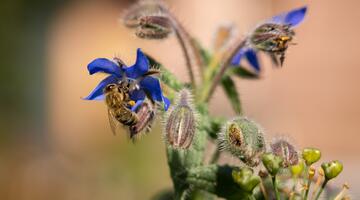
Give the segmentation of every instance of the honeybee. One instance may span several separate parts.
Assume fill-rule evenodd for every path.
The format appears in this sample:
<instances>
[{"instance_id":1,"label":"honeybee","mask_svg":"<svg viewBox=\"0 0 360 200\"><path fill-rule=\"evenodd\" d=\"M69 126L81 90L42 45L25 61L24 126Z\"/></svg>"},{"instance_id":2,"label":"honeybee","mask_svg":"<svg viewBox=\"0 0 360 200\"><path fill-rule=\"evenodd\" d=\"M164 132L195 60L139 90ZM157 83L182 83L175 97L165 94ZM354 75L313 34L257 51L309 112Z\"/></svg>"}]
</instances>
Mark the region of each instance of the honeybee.
<instances>
[{"instance_id":1,"label":"honeybee","mask_svg":"<svg viewBox=\"0 0 360 200\"><path fill-rule=\"evenodd\" d=\"M290 25L278 24L267 23L258 27L251 36L251 40L252 44L256 46L256 48L264 51L268 53L271 57L273 61L276 65L282 65L285 59L285 53L289 45L289 44L293 45L292 41L294 36L295 36L295 32L292 30Z\"/></svg>"},{"instance_id":2,"label":"honeybee","mask_svg":"<svg viewBox=\"0 0 360 200\"><path fill-rule=\"evenodd\" d=\"M136 124L139 120L135 112L133 112L128 108L136 103L131 100L129 94L130 86L130 82L125 80L120 82L116 84L110 84L105 87L104 91L105 97L105 101L107 105L108 109L108 114L110 126L113 133L116 134L118 127L119 122L124 125L128 126L132 126Z\"/></svg>"}]
</instances>

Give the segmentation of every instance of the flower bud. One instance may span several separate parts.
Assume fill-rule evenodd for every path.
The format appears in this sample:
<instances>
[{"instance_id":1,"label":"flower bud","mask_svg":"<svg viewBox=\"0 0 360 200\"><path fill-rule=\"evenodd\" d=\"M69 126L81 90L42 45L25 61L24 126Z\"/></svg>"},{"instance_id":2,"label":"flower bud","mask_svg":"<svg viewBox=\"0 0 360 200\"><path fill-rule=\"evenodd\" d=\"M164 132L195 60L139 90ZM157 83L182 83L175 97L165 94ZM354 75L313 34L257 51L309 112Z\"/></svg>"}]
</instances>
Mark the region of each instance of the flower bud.
<instances>
[{"instance_id":1,"label":"flower bud","mask_svg":"<svg viewBox=\"0 0 360 200\"><path fill-rule=\"evenodd\" d=\"M281 167L283 160L282 158L271 153L266 153L262 155L262 160L263 164L269 173L270 174L273 176L275 176L277 174Z\"/></svg>"},{"instance_id":2,"label":"flower bud","mask_svg":"<svg viewBox=\"0 0 360 200\"><path fill-rule=\"evenodd\" d=\"M244 117L240 117L226 123L221 133L218 134L218 137L221 149L229 151L233 156L237 157L247 165L252 167L258 165L260 160L259 156L266 150L265 140L262 132L257 124Z\"/></svg>"},{"instance_id":3,"label":"flower bud","mask_svg":"<svg viewBox=\"0 0 360 200\"><path fill-rule=\"evenodd\" d=\"M343 167L342 163L336 160L337 161L332 161L327 163L323 163L321 166L322 170L323 169L326 180L330 180L336 177L342 172L343 168Z\"/></svg>"},{"instance_id":4,"label":"flower bud","mask_svg":"<svg viewBox=\"0 0 360 200\"><path fill-rule=\"evenodd\" d=\"M129 127L130 133L130 138L132 139L135 137L139 137L140 132L144 132L146 133L150 131L155 118L156 112L156 105L152 102L151 101L146 99L143 103L136 108L134 112L135 112L138 118L138 122L134 125Z\"/></svg>"},{"instance_id":5,"label":"flower bud","mask_svg":"<svg viewBox=\"0 0 360 200\"><path fill-rule=\"evenodd\" d=\"M140 24L140 18L146 15L158 14L163 12L162 3L161 5L159 1L152 1L146 0L148 1L140 1L136 4L135 4L126 11L124 17L123 15L123 20L125 25L130 28L134 28L139 26Z\"/></svg>"},{"instance_id":6,"label":"flower bud","mask_svg":"<svg viewBox=\"0 0 360 200\"><path fill-rule=\"evenodd\" d=\"M178 148L187 149L192 143L196 128L196 123L195 112L191 103L191 99L189 90L184 89L179 92L179 95L174 105L175 105L169 113L171 113L166 117L165 126L165 136L166 142L174 148Z\"/></svg>"},{"instance_id":7,"label":"flower bud","mask_svg":"<svg viewBox=\"0 0 360 200\"><path fill-rule=\"evenodd\" d=\"M291 174L295 177L299 177L302 173L305 167L305 164L302 160L295 165L290 166Z\"/></svg>"},{"instance_id":8,"label":"flower bud","mask_svg":"<svg viewBox=\"0 0 360 200\"><path fill-rule=\"evenodd\" d=\"M224 48L225 47L229 46L229 44L231 40L235 34L235 26L234 26L231 24L225 24L218 27L216 33L214 40L214 50L217 51Z\"/></svg>"},{"instance_id":9,"label":"flower bud","mask_svg":"<svg viewBox=\"0 0 360 200\"><path fill-rule=\"evenodd\" d=\"M253 189L260 183L260 177L254 174L252 169L247 167L244 167L240 169L235 169L232 171L232 175L234 182L235 182L239 185L241 189L247 192L252 193Z\"/></svg>"},{"instance_id":10,"label":"flower bud","mask_svg":"<svg viewBox=\"0 0 360 200\"><path fill-rule=\"evenodd\" d=\"M302 153L302 156L306 163L306 165L310 166L311 165L316 162L321 158L321 154L320 150L313 148L305 148Z\"/></svg>"},{"instance_id":11,"label":"flower bud","mask_svg":"<svg viewBox=\"0 0 360 200\"><path fill-rule=\"evenodd\" d=\"M168 17L159 15L153 15L151 16L144 16L139 19L139 25L137 29L135 34L140 38L147 39L162 39L167 37L172 31L172 25L171 21Z\"/></svg>"},{"instance_id":12,"label":"flower bud","mask_svg":"<svg viewBox=\"0 0 360 200\"><path fill-rule=\"evenodd\" d=\"M272 153L282 158L283 158L282 168L283 167L285 168L291 165L296 165L298 162L298 154L294 146L287 141L283 139L277 139L279 140L275 140L271 145L270 144Z\"/></svg>"}]
</instances>

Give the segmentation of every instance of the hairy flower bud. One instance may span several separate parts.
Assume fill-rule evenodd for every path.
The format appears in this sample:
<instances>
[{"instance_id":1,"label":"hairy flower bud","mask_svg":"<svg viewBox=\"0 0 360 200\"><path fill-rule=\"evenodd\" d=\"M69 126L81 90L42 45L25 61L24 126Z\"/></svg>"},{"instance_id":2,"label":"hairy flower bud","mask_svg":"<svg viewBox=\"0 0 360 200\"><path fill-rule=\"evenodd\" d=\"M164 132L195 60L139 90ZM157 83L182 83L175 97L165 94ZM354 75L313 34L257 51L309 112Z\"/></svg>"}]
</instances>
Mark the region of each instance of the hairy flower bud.
<instances>
[{"instance_id":1,"label":"hairy flower bud","mask_svg":"<svg viewBox=\"0 0 360 200\"><path fill-rule=\"evenodd\" d=\"M237 157L246 164L250 166L258 166L260 157L259 159L260 154L264 153L266 148L265 141L263 133L257 124L244 117L240 117L226 123L222 131L218 136L221 148L228 151L233 155Z\"/></svg>"},{"instance_id":2,"label":"hairy flower bud","mask_svg":"<svg viewBox=\"0 0 360 200\"><path fill-rule=\"evenodd\" d=\"M282 167L286 168L292 165L296 165L297 164L299 160L297 151L296 151L294 146L284 139L277 139L270 145L272 153L282 158L283 158L283 160Z\"/></svg>"},{"instance_id":3,"label":"hairy flower bud","mask_svg":"<svg viewBox=\"0 0 360 200\"><path fill-rule=\"evenodd\" d=\"M196 121L195 112L193 107L191 103L191 95L189 91L184 89L179 92L177 100L175 102L175 106L171 109L170 114L166 117L165 126L165 139L168 144L175 148L180 148L185 149L189 148L192 143L196 128Z\"/></svg>"},{"instance_id":4,"label":"hairy flower bud","mask_svg":"<svg viewBox=\"0 0 360 200\"><path fill-rule=\"evenodd\" d=\"M146 133L150 131L155 118L156 112L156 104L147 99L141 104L141 105L136 108L135 112L138 118L138 122L134 125L129 127L130 133L130 138L132 139L140 136L141 135L140 133L144 132Z\"/></svg>"},{"instance_id":5,"label":"hairy flower bud","mask_svg":"<svg viewBox=\"0 0 360 200\"><path fill-rule=\"evenodd\" d=\"M128 27L130 28L134 28L138 26L139 26L141 17L148 15L158 14L163 12L163 6L159 1L155 1L147 0L145 1L140 1L129 8L123 17L124 24Z\"/></svg>"},{"instance_id":6,"label":"hairy flower bud","mask_svg":"<svg viewBox=\"0 0 360 200\"><path fill-rule=\"evenodd\" d=\"M256 28L250 36L250 42L253 47L258 50L264 51L268 53L272 56L273 60L277 65L280 61L281 66L285 58L285 51L287 50L288 46L292 40L295 33L290 26L285 24L265 23Z\"/></svg>"},{"instance_id":7,"label":"hairy flower bud","mask_svg":"<svg viewBox=\"0 0 360 200\"><path fill-rule=\"evenodd\" d=\"M269 173L270 174L273 176L275 176L277 174L281 167L283 160L282 158L271 153L266 153L262 155L262 160L263 164Z\"/></svg>"},{"instance_id":8,"label":"hairy flower bud","mask_svg":"<svg viewBox=\"0 0 360 200\"><path fill-rule=\"evenodd\" d=\"M144 16L139 19L139 26L138 26L135 34L140 38L149 39L162 39L167 37L172 31L172 26L171 21L168 17L160 15L153 15L151 16Z\"/></svg>"}]
</instances>

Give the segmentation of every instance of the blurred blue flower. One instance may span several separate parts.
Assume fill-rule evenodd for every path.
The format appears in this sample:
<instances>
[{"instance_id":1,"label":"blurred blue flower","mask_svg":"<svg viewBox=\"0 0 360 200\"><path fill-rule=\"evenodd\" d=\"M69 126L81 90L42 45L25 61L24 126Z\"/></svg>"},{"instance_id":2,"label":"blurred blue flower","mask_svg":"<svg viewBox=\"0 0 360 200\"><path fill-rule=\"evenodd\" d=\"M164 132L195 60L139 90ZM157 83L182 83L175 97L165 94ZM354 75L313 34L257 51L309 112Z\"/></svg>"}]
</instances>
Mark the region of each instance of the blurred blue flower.
<instances>
[{"instance_id":1,"label":"blurred blue flower","mask_svg":"<svg viewBox=\"0 0 360 200\"><path fill-rule=\"evenodd\" d=\"M130 99L137 103L130 109L134 110L141 104L147 95L154 101L163 102L165 110L167 110L170 104L170 100L163 96L159 80L157 78L146 75L149 70L149 62L147 58L140 49L137 49L137 56L135 64L129 67L124 64L120 59L116 59L112 60L104 58L99 58L92 61L87 67L90 75L100 72L109 74L109 76L102 80L88 96L83 99L86 100L104 100L104 95L103 91L106 86L112 83L118 83L126 78L128 80L133 81L137 81L138 87L130 91Z\"/></svg>"},{"instance_id":2,"label":"blurred blue flower","mask_svg":"<svg viewBox=\"0 0 360 200\"><path fill-rule=\"evenodd\" d=\"M300 24L303 20L305 16L307 10L307 6L304 6L275 16L268 20L263 24L256 28L249 38L248 44L244 47L238 50L238 51L232 59L231 64L234 66L239 66L241 61L243 58L247 60L252 68L257 72L261 71L260 70L260 66L256 52L260 50L267 52L272 57L275 64L278 64L277 57L275 56L280 55L280 63L281 65L285 57L284 55L290 41L294 35L293 28Z\"/></svg>"}]
</instances>

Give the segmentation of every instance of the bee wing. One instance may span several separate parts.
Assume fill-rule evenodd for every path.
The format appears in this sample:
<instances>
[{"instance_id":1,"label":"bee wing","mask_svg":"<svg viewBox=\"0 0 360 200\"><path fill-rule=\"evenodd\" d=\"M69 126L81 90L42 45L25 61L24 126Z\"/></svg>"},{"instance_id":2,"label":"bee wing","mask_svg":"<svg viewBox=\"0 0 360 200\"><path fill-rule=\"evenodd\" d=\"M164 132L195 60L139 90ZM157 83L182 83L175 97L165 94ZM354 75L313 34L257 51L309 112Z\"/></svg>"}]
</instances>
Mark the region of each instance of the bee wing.
<instances>
[{"instance_id":1,"label":"bee wing","mask_svg":"<svg viewBox=\"0 0 360 200\"><path fill-rule=\"evenodd\" d=\"M115 136L118 132L120 132L120 127L121 125L115 117L112 110L108 109L108 113L109 123L112 131Z\"/></svg>"}]
</instances>

